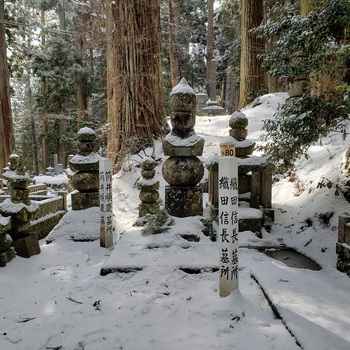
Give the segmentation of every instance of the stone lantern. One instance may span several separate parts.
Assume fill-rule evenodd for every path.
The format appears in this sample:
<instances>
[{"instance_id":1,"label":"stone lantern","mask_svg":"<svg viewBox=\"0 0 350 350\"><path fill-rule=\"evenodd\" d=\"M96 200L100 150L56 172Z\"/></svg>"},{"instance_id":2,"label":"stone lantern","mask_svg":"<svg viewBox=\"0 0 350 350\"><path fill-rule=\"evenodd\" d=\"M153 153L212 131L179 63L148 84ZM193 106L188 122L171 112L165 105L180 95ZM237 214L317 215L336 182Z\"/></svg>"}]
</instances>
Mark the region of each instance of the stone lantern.
<instances>
[{"instance_id":1,"label":"stone lantern","mask_svg":"<svg viewBox=\"0 0 350 350\"><path fill-rule=\"evenodd\" d=\"M202 155L204 144L204 139L197 135L194 130L196 105L196 95L194 91L183 77L179 84L174 87L170 93L171 117L172 130L163 141L163 150L165 155L170 157L163 163L162 173L164 178L169 185L165 190L165 207L170 215L181 217L185 217L198 215L202 215L203 211L202 198L202 189L197 185L202 179L204 172L204 168L201 160L197 157Z\"/></svg>"}]
</instances>

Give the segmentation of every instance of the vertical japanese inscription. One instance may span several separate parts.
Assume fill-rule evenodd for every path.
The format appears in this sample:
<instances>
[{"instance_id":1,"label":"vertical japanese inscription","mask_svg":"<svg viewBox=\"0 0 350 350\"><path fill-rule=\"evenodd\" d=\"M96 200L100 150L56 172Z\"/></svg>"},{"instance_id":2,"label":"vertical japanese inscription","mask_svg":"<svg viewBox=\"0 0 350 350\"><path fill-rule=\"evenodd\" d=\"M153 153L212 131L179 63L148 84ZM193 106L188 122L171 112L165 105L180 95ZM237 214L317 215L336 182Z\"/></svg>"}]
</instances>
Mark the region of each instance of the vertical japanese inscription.
<instances>
[{"instance_id":1,"label":"vertical japanese inscription","mask_svg":"<svg viewBox=\"0 0 350 350\"><path fill-rule=\"evenodd\" d=\"M219 158L219 232L218 237L220 249L220 255L219 266L220 276L219 291L221 298L229 295L233 289L238 288L238 163L235 157L228 156Z\"/></svg>"},{"instance_id":2,"label":"vertical japanese inscription","mask_svg":"<svg viewBox=\"0 0 350 350\"><path fill-rule=\"evenodd\" d=\"M100 159L99 169L100 177L99 176L100 184L100 245L107 248L113 246L113 224L112 201L112 164L111 160L107 159Z\"/></svg>"}]
</instances>

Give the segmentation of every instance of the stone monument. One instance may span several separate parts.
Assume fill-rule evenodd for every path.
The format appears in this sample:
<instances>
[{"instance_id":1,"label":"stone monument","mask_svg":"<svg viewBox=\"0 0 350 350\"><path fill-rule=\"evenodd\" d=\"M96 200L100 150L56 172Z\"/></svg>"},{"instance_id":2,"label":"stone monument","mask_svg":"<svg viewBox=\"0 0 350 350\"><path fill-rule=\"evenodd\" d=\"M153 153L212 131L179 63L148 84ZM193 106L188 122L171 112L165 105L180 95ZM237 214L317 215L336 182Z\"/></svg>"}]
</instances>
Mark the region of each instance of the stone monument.
<instances>
[{"instance_id":1,"label":"stone monument","mask_svg":"<svg viewBox=\"0 0 350 350\"><path fill-rule=\"evenodd\" d=\"M93 207L99 207L99 164L100 156L95 152L96 144L95 146L96 134L91 128L85 127L78 130L77 138L78 154L73 157L69 162L70 168L75 172L71 178L71 182L73 186L77 191L71 195L72 201L72 210L81 210Z\"/></svg>"},{"instance_id":2,"label":"stone monument","mask_svg":"<svg viewBox=\"0 0 350 350\"><path fill-rule=\"evenodd\" d=\"M202 155L205 140L194 132L196 104L196 95L194 91L183 77L179 84L174 87L170 94L170 103L172 112L170 117L172 128L171 132L167 135L163 141L163 147L164 155L170 157L163 163L162 173L164 178L169 185L165 189L165 208L171 216L184 217L202 215L203 211L202 188L196 185L201 181L204 174L204 167L201 161L198 157Z\"/></svg>"},{"instance_id":3,"label":"stone monument","mask_svg":"<svg viewBox=\"0 0 350 350\"><path fill-rule=\"evenodd\" d=\"M219 105L219 104L216 99L216 81L217 71L218 61L214 59L215 60L211 60L210 65L210 71L209 94L209 98L207 102L206 103L206 107L202 108L203 113L207 115L225 115L226 113L225 109Z\"/></svg>"}]
</instances>

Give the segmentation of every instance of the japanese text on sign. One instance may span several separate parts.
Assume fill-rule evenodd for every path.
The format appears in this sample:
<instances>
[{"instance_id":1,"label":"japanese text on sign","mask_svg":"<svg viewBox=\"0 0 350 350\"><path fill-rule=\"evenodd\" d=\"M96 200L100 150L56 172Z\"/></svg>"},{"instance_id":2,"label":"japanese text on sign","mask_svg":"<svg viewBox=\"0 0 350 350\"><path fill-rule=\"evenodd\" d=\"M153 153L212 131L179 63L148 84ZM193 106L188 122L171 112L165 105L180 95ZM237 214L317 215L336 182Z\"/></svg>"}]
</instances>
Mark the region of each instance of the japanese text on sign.
<instances>
[{"instance_id":1,"label":"japanese text on sign","mask_svg":"<svg viewBox=\"0 0 350 350\"><path fill-rule=\"evenodd\" d=\"M113 211L112 202L112 164L111 160L107 159L101 159L100 162L100 167L99 171L100 175L99 181L100 179L100 245L104 247L111 247L113 244L113 216L112 209Z\"/></svg>"},{"instance_id":2,"label":"japanese text on sign","mask_svg":"<svg viewBox=\"0 0 350 350\"><path fill-rule=\"evenodd\" d=\"M220 296L226 296L230 294L232 290L238 287L238 225L239 221L238 216L238 168L237 159L232 157L221 157L219 161L219 178L218 182L219 188L219 229L218 238L220 246L220 258L219 262L220 274Z\"/></svg>"}]
</instances>

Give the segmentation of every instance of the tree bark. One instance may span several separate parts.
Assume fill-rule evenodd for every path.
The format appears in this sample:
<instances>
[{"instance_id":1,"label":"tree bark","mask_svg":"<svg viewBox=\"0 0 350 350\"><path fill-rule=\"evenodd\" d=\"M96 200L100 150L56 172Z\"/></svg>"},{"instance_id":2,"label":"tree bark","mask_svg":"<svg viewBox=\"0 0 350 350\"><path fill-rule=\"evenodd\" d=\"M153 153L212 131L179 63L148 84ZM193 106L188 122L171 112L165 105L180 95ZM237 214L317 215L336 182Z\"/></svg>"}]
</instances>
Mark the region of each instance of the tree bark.
<instances>
[{"instance_id":1,"label":"tree bark","mask_svg":"<svg viewBox=\"0 0 350 350\"><path fill-rule=\"evenodd\" d=\"M14 142L13 125L10 101L9 76L7 62L6 43L4 23L4 0L0 0L0 141L0 165L1 169L5 167L8 161L9 156L14 149Z\"/></svg>"},{"instance_id":2,"label":"tree bark","mask_svg":"<svg viewBox=\"0 0 350 350\"><path fill-rule=\"evenodd\" d=\"M169 34L169 53L170 63L171 75L172 87L173 87L179 83L181 77L180 76L178 57L177 56L175 47L178 43L177 42L177 38L176 31L179 29L176 26L174 22L174 13L173 9L172 0L169 0L168 9Z\"/></svg>"},{"instance_id":3,"label":"tree bark","mask_svg":"<svg viewBox=\"0 0 350 350\"><path fill-rule=\"evenodd\" d=\"M213 24L213 8L214 0L208 0L208 21L207 38L207 42L206 69L207 91L208 96L210 96L210 90L211 76L210 63L213 58L214 41Z\"/></svg>"},{"instance_id":4,"label":"tree bark","mask_svg":"<svg viewBox=\"0 0 350 350\"><path fill-rule=\"evenodd\" d=\"M310 12L314 10L318 2L320 2L320 0L301 0L300 3L300 10L301 16L305 16L309 14Z\"/></svg>"},{"instance_id":5,"label":"tree bark","mask_svg":"<svg viewBox=\"0 0 350 350\"><path fill-rule=\"evenodd\" d=\"M77 91L77 130L81 129L81 125L85 118L87 114L88 105L87 98L86 88L87 80L87 76L82 73L77 73L76 81ZM81 39L77 44L77 52L79 55L79 62L83 67L83 39Z\"/></svg>"},{"instance_id":6,"label":"tree bark","mask_svg":"<svg viewBox=\"0 0 350 350\"><path fill-rule=\"evenodd\" d=\"M44 136L42 139L42 148L43 152L42 171L44 175L46 172L47 167L49 167L49 153L48 144L46 140L46 139L48 132L48 119L47 115L44 114L43 119L43 129L42 131ZM47 91L47 82L45 77L43 77L41 86L42 90L42 94L44 97ZM41 25L44 29L45 23L45 11L41 9ZM45 32L46 31L42 30L41 39L41 45L45 47L46 39Z\"/></svg>"},{"instance_id":7,"label":"tree bark","mask_svg":"<svg viewBox=\"0 0 350 350\"><path fill-rule=\"evenodd\" d=\"M58 162L63 165L64 168L66 168L66 152L67 154L66 148L66 144L64 140L64 136L66 135L67 131L67 121L64 119L60 119L59 122L59 133L60 137L58 147ZM66 36L66 32L65 34L66 26L65 11L64 2L60 3L58 8L59 20L59 28L61 32L60 34L64 39Z\"/></svg>"},{"instance_id":8,"label":"tree bark","mask_svg":"<svg viewBox=\"0 0 350 350\"><path fill-rule=\"evenodd\" d=\"M164 134L165 118L164 102L161 77L160 16L160 7L159 0L150 0L146 2L142 0L129 1L119 0L106 0L107 19L107 110L109 131L107 145L108 156L118 166L128 152L133 154L152 144L154 137Z\"/></svg>"},{"instance_id":9,"label":"tree bark","mask_svg":"<svg viewBox=\"0 0 350 350\"><path fill-rule=\"evenodd\" d=\"M241 108L252 101L262 90L264 86L264 78L261 69L261 59L257 56L264 52L264 44L262 40L260 40L253 36L250 30L258 26L263 20L263 0L241 0L241 65L240 88L240 106Z\"/></svg>"}]
</instances>

